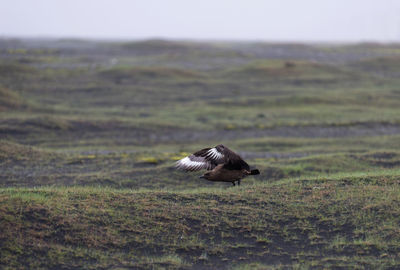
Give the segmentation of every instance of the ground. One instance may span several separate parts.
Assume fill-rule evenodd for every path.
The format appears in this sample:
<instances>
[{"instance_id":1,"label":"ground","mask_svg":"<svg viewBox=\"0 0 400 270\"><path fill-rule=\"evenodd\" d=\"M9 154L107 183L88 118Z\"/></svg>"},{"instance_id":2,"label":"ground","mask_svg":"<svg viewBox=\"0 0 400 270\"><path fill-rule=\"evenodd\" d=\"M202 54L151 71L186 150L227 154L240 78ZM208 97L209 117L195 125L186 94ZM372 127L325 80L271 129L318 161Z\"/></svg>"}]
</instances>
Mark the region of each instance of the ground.
<instances>
[{"instance_id":1,"label":"ground","mask_svg":"<svg viewBox=\"0 0 400 270\"><path fill-rule=\"evenodd\" d=\"M74 40L4 39L0 41L0 232L0 267L7 269L111 269L320 269L324 268L343 269L396 269L400 267L400 191L400 44L363 44L343 45L168 41L152 40L137 42L109 42ZM213 183L198 178L202 173L177 172L173 167L175 161L199 149L220 144L227 145L260 170L260 175L243 179L241 187L233 187L228 183Z\"/></svg>"}]
</instances>

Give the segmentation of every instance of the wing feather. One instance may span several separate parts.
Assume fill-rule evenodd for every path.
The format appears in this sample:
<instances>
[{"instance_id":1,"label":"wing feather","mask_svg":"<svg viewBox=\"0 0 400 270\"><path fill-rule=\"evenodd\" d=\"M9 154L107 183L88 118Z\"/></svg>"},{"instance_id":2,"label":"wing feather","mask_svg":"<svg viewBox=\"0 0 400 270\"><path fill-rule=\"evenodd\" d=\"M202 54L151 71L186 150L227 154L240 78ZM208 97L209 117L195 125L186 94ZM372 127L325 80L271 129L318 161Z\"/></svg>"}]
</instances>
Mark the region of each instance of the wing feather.
<instances>
[{"instance_id":1,"label":"wing feather","mask_svg":"<svg viewBox=\"0 0 400 270\"><path fill-rule=\"evenodd\" d=\"M228 148L222 145L219 145L212 148L205 148L194 153L176 162L176 168L181 170L190 171L197 171L203 169L210 170L214 169L217 165L222 164L228 169L237 170L245 169L250 171L249 165L238 155L232 151Z\"/></svg>"},{"instance_id":2,"label":"wing feather","mask_svg":"<svg viewBox=\"0 0 400 270\"><path fill-rule=\"evenodd\" d=\"M189 156L177 161L175 167L180 170L191 171L197 171L203 169L211 170L215 167L209 162L202 157L197 157L193 155L191 155Z\"/></svg>"},{"instance_id":3,"label":"wing feather","mask_svg":"<svg viewBox=\"0 0 400 270\"><path fill-rule=\"evenodd\" d=\"M224 153L220 151L217 147L213 147L215 148L207 148L199 151L193 154L196 155L203 157L208 161L216 164L217 165L225 162L225 158ZM202 151L205 150L207 151Z\"/></svg>"},{"instance_id":4,"label":"wing feather","mask_svg":"<svg viewBox=\"0 0 400 270\"><path fill-rule=\"evenodd\" d=\"M220 145L215 148L221 148L225 158L224 167L224 168L234 170L240 170L244 169L249 171L250 169L249 165L237 154L231 150L229 148L222 145Z\"/></svg>"}]
</instances>

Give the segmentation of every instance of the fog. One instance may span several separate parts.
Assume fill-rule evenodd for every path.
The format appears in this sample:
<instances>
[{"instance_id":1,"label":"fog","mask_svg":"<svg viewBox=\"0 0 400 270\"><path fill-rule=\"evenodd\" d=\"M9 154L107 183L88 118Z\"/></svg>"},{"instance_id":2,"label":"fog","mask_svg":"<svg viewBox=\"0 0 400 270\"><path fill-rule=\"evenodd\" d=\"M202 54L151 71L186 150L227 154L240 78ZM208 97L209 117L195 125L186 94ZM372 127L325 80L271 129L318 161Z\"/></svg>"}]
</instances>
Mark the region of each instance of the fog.
<instances>
[{"instance_id":1,"label":"fog","mask_svg":"<svg viewBox=\"0 0 400 270\"><path fill-rule=\"evenodd\" d=\"M278 1L264 0L233 1L223 0L215 1L207 0L199 1L177 0L144 0L140 1L124 0L88 0L84 1L74 0L39 0L33 1L25 0L2 0L0 12L0 36L7 37L68 37L91 38L132 39L157 38L245 40L286 41L324 41L328 42L389 41L400 41L400 1L392 0L302 0L282 0Z\"/></svg>"}]
</instances>

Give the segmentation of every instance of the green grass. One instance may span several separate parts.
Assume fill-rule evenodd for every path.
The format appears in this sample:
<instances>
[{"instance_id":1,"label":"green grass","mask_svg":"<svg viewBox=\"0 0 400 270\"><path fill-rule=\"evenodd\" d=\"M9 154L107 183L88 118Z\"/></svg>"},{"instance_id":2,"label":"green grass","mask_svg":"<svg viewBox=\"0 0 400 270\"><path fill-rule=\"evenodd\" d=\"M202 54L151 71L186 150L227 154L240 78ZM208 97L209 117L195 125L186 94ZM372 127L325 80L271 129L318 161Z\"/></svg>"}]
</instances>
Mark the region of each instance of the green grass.
<instances>
[{"instance_id":1,"label":"green grass","mask_svg":"<svg viewBox=\"0 0 400 270\"><path fill-rule=\"evenodd\" d=\"M31 189L3 188L0 192L1 229L8 235L2 242L2 263L11 267L71 267L76 263L86 268L105 268L117 265L147 269L164 266L173 269L193 267L225 267L259 262L271 266L282 268L304 263L317 268L326 266L327 257L322 254L329 254L329 264L350 268L355 267L398 267L398 240L400 236L397 226L399 213L399 175L393 177L381 175L379 181L374 181L372 176L340 176L327 181L321 179L304 181L295 180L274 184L258 184L237 188L224 189L214 188L184 190L179 192L168 190L159 191L145 190L120 190L104 188L37 188ZM353 181L341 181L351 177ZM41 253L40 260L35 259Z\"/></svg>"},{"instance_id":2,"label":"green grass","mask_svg":"<svg viewBox=\"0 0 400 270\"><path fill-rule=\"evenodd\" d=\"M27 107L27 103L26 105L24 101L18 94L11 90L3 87L0 87L0 111L6 111L10 109L20 108L24 106Z\"/></svg>"},{"instance_id":3,"label":"green grass","mask_svg":"<svg viewBox=\"0 0 400 270\"><path fill-rule=\"evenodd\" d=\"M6 41L0 51L0 268L11 269L324 269L399 269L400 235L399 229L400 135L399 47L395 44L319 45L218 42L203 43L155 40L121 43L74 40L46 41L41 49L29 41ZM222 143L243 155L249 164L260 169L261 175L244 179L240 187L198 179L202 172L184 173L172 168L175 161L197 150ZM292 55L292 60L281 56Z\"/></svg>"}]
</instances>

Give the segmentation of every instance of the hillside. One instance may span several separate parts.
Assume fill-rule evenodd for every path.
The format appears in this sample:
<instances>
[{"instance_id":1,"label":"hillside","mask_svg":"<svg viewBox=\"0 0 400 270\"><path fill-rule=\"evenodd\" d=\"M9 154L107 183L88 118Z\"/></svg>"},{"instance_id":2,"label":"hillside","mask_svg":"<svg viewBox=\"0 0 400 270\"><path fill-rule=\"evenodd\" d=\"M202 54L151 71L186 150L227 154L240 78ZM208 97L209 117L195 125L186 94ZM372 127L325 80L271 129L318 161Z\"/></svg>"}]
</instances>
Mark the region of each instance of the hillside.
<instances>
[{"instance_id":1,"label":"hillside","mask_svg":"<svg viewBox=\"0 0 400 270\"><path fill-rule=\"evenodd\" d=\"M375 175L371 174L279 182L272 185L249 185L239 188L225 190L213 189L196 189L179 192L169 191L134 191L97 188L68 188L6 189L0 190L0 209L2 220L1 263L11 268L70 268L106 269L116 267L142 269L204 269L229 269L234 265L239 269L262 269L272 267L279 269L302 267L322 268L326 267L343 268L396 268L400 266L398 254L400 250L398 228L400 195L398 191L399 177L398 170Z\"/></svg>"},{"instance_id":2,"label":"hillside","mask_svg":"<svg viewBox=\"0 0 400 270\"><path fill-rule=\"evenodd\" d=\"M355 44L351 45L173 41L157 40L112 42L77 40L0 39L0 269L7 269L360 269L400 269L399 193L400 167L400 111L399 48L397 44ZM174 162L200 149L222 143L236 151L251 165L259 169L260 175L244 179L240 187L198 179L203 172L186 173L173 169Z\"/></svg>"}]
</instances>

